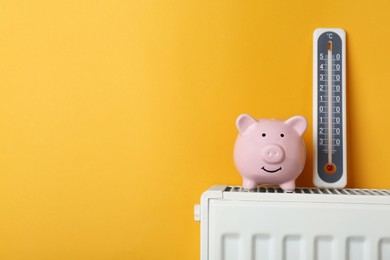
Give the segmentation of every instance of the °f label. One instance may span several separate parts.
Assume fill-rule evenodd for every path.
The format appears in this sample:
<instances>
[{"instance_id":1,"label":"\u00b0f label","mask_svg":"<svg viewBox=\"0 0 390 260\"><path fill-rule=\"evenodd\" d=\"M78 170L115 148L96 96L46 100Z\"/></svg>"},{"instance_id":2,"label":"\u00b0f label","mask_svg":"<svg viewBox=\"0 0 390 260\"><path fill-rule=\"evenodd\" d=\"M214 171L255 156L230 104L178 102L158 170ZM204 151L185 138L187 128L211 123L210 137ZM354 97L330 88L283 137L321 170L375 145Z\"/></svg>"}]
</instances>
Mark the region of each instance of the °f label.
<instances>
[{"instance_id":1,"label":"\u00b0f label","mask_svg":"<svg viewBox=\"0 0 390 260\"><path fill-rule=\"evenodd\" d=\"M345 70L346 54L345 50L346 46L345 31L341 29L329 29L323 28L315 30L314 34L313 63L314 67L313 72L313 116L314 122L313 126L314 150L314 183L316 187L335 188L342 188L346 186L347 175L346 166L346 93L346 77Z\"/></svg>"}]
</instances>

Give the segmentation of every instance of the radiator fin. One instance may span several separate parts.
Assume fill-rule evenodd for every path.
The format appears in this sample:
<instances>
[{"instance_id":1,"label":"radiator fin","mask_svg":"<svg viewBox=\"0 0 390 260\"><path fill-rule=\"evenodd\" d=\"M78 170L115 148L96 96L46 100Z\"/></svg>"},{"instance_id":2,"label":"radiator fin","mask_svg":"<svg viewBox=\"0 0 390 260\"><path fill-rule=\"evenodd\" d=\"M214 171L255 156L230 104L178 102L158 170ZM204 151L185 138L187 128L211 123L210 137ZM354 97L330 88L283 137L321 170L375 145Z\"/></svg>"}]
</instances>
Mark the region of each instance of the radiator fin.
<instances>
[{"instance_id":1,"label":"radiator fin","mask_svg":"<svg viewBox=\"0 0 390 260\"><path fill-rule=\"evenodd\" d=\"M379 245L379 252L380 260L385 260L390 259L390 238L383 238L385 239L381 239Z\"/></svg>"},{"instance_id":2,"label":"radiator fin","mask_svg":"<svg viewBox=\"0 0 390 260\"><path fill-rule=\"evenodd\" d=\"M390 190L378 189L340 189L318 188L297 188L291 193L300 194L312 194L345 195L360 195L381 196L390 196ZM285 191L280 188L276 187L258 187L254 189L249 190L245 189L240 186L227 186L224 190L224 192L239 192L262 193L285 193Z\"/></svg>"},{"instance_id":3,"label":"radiator fin","mask_svg":"<svg viewBox=\"0 0 390 260\"><path fill-rule=\"evenodd\" d=\"M222 238L222 259L225 260L235 260L239 259L240 252L239 247L239 242L240 242L238 234L224 234Z\"/></svg>"},{"instance_id":4,"label":"radiator fin","mask_svg":"<svg viewBox=\"0 0 390 260\"><path fill-rule=\"evenodd\" d=\"M314 260L333 260L334 258L334 248L333 243L334 245L334 239L330 236L319 236L315 238L314 252L315 256Z\"/></svg>"},{"instance_id":5,"label":"radiator fin","mask_svg":"<svg viewBox=\"0 0 390 260\"><path fill-rule=\"evenodd\" d=\"M255 235L253 240L254 256L254 260L271 260L270 255L271 248L270 250L271 245L270 236L266 234L258 234L260 235Z\"/></svg>"},{"instance_id":6,"label":"radiator fin","mask_svg":"<svg viewBox=\"0 0 390 260\"><path fill-rule=\"evenodd\" d=\"M366 258L367 254L366 249L365 243L366 244L364 237L351 237L347 239L347 259L350 260L370 260Z\"/></svg>"},{"instance_id":7,"label":"radiator fin","mask_svg":"<svg viewBox=\"0 0 390 260\"><path fill-rule=\"evenodd\" d=\"M284 238L283 245L283 260L293 260L302 259L302 252L303 248L302 241L301 237L298 235L288 235Z\"/></svg>"}]
</instances>

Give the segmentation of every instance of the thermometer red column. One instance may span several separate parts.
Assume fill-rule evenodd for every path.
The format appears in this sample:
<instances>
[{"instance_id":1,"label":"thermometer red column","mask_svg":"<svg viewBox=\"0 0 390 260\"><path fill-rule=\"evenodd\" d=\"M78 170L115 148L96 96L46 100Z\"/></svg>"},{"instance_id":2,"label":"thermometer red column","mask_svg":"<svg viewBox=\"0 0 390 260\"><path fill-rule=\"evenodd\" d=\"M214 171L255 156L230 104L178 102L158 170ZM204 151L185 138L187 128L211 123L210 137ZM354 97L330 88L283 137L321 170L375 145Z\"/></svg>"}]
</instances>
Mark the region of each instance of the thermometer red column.
<instances>
[{"instance_id":1,"label":"thermometer red column","mask_svg":"<svg viewBox=\"0 0 390 260\"><path fill-rule=\"evenodd\" d=\"M332 45L332 41L328 40L327 68L327 72L328 76L327 79L328 83L327 86L328 90L327 93L328 117L328 162L324 167L325 172L329 174L332 174L336 172L336 166L333 162L332 160L333 148L333 134L332 136L333 130L333 123L332 125L333 119L333 112L332 114L333 108L332 100L333 98L333 76L333 72L332 74L333 68L333 62Z\"/></svg>"}]
</instances>

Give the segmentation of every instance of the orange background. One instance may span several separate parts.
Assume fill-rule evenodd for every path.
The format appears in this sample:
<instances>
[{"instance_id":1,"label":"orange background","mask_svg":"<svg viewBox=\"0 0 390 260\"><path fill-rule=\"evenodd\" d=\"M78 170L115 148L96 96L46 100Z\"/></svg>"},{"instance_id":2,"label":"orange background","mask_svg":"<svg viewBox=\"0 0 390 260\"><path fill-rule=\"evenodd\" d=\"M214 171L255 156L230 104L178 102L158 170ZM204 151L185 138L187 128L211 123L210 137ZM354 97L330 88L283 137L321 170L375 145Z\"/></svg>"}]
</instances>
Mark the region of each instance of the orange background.
<instances>
[{"instance_id":1,"label":"orange background","mask_svg":"<svg viewBox=\"0 0 390 260\"><path fill-rule=\"evenodd\" d=\"M309 120L309 128L304 137L307 147L307 164L298 182L298 186L312 186L312 32L319 27L341 27L347 31L348 188L390 188L390 176L387 169L389 158L389 120L390 18L388 1L236 1L176 0L122 1L56 1L40 0L32 1L0 1L0 259L199 259L199 224L193 221L193 205L199 202L200 194L213 184L241 185L241 179L235 169L232 158L233 145L236 135L235 120L240 113L248 113L254 116L286 119L299 113Z\"/></svg>"}]
</instances>

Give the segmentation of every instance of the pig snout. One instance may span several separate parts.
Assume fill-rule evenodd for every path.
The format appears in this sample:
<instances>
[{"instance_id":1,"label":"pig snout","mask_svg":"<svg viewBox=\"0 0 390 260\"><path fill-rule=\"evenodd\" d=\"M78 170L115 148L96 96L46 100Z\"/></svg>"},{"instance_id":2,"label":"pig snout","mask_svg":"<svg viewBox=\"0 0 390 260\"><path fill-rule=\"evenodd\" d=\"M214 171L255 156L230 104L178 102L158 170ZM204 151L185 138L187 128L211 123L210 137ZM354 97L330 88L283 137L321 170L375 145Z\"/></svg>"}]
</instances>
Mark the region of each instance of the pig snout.
<instances>
[{"instance_id":1,"label":"pig snout","mask_svg":"<svg viewBox=\"0 0 390 260\"><path fill-rule=\"evenodd\" d=\"M264 161L265 161L268 163L275 164L279 163L283 161L285 157L285 154L283 148L276 144L266 145L262 150L261 155Z\"/></svg>"}]
</instances>

